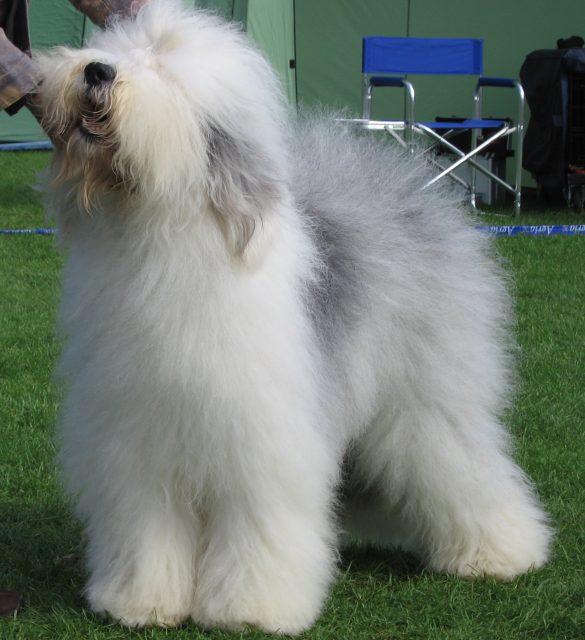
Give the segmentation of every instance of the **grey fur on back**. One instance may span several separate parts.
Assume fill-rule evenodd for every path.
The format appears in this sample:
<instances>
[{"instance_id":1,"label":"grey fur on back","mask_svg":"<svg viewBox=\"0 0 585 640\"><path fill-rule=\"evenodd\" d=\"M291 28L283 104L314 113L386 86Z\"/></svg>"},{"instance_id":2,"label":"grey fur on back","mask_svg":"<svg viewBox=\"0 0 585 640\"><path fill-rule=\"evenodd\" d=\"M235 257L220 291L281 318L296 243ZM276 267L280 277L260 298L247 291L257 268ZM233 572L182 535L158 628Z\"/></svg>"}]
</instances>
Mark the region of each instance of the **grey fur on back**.
<instances>
[{"instance_id":1,"label":"grey fur on back","mask_svg":"<svg viewBox=\"0 0 585 640\"><path fill-rule=\"evenodd\" d=\"M499 353L493 366L501 369L500 384L490 395L503 401L511 387L510 339L507 335L511 318L511 305L506 289L506 279L492 248L490 238L476 230L474 218L449 186L421 189L431 174L428 164L415 159L388 139L380 139L320 116L299 118L290 139L292 166L291 184L295 200L310 229L322 261L317 283L309 286L309 302L317 332L329 357L336 359L360 332L383 359L393 339L401 343L401 350L439 351L453 343L458 328L467 335L476 335L478 344L491 343ZM467 374L474 375L475 362Z\"/></svg>"}]
</instances>

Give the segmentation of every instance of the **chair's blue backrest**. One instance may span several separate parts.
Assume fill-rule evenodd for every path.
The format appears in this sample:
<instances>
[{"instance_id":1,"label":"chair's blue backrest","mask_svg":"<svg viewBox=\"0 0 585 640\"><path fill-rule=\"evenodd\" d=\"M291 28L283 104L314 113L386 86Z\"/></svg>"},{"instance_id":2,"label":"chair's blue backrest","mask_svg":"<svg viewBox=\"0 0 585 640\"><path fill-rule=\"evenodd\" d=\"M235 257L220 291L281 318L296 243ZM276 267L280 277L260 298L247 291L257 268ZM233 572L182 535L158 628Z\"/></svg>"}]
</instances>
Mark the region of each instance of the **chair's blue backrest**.
<instances>
[{"instance_id":1,"label":"chair's blue backrest","mask_svg":"<svg viewBox=\"0 0 585 640\"><path fill-rule=\"evenodd\" d=\"M483 41L479 39L392 37L364 37L363 42L362 71L367 74L380 73L435 75L481 75L483 71Z\"/></svg>"}]
</instances>

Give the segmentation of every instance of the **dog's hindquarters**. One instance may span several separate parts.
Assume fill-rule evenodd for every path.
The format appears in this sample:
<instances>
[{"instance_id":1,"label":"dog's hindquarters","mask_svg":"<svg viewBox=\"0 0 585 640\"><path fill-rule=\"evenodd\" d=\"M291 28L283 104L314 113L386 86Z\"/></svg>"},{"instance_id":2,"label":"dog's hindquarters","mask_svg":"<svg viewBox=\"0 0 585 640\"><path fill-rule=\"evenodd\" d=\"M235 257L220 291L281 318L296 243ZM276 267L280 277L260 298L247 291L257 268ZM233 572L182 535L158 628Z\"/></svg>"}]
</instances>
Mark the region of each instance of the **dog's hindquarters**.
<instances>
[{"instance_id":1,"label":"dog's hindquarters","mask_svg":"<svg viewBox=\"0 0 585 640\"><path fill-rule=\"evenodd\" d=\"M321 279L321 298L315 294L314 301L327 300L329 307L314 320L323 327L336 327L325 351L342 389L338 395L354 424L339 422L346 438L352 441L353 482L372 507L358 506L348 518L368 537L417 550L432 568L466 575L486 573L508 578L545 562L551 532L526 477L510 458L508 438L499 418L514 389L510 305L503 274L491 252L489 241L470 225L453 195L437 189L420 191L426 168L372 140L355 137L330 125L301 125L296 188L325 260L324 275Z\"/></svg>"},{"instance_id":2,"label":"dog's hindquarters","mask_svg":"<svg viewBox=\"0 0 585 640\"><path fill-rule=\"evenodd\" d=\"M351 484L355 493L348 505L347 522L351 531L378 543L402 547L419 555L431 569L468 576L492 575L506 580L546 562L551 533L533 490L523 473L510 458L502 427L495 418L480 409L455 405L461 390L454 386L450 397L444 398L445 384L439 394L425 393L423 397L404 396L380 415L378 419L354 445ZM362 496L371 503L362 503Z\"/></svg>"}]
</instances>

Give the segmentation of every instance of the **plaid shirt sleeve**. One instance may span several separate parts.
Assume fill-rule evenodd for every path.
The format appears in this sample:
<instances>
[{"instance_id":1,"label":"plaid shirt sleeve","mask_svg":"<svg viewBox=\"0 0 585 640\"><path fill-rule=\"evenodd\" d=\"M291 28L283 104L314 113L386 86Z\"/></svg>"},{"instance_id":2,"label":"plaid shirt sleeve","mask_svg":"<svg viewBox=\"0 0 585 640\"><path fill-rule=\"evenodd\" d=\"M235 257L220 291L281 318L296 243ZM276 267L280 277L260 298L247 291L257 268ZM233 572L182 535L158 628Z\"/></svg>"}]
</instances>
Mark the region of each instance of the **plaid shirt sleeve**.
<instances>
[{"instance_id":1,"label":"plaid shirt sleeve","mask_svg":"<svg viewBox=\"0 0 585 640\"><path fill-rule=\"evenodd\" d=\"M0 0L0 110L4 110L13 115L24 103L27 95L35 91L38 85L33 62L25 51L29 50L28 29L27 0ZM147 0L69 0L77 9L86 15L98 26L103 27L110 17L134 15Z\"/></svg>"},{"instance_id":2,"label":"plaid shirt sleeve","mask_svg":"<svg viewBox=\"0 0 585 640\"><path fill-rule=\"evenodd\" d=\"M11 113L15 113L22 104L22 99L28 94L34 91L38 84L33 63L30 57L12 44L0 28L0 110L4 109Z\"/></svg>"},{"instance_id":3,"label":"plaid shirt sleeve","mask_svg":"<svg viewBox=\"0 0 585 640\"><path fill-rule=\"evenodd\" d=\"M24 97L36 88L37 82L35 75L34 66L29 56L30 52L30 42L28 22L28 0L0 0L0 109L5 109L10 113L14 113L23 105Z\"/></svg>"}]
</instances>

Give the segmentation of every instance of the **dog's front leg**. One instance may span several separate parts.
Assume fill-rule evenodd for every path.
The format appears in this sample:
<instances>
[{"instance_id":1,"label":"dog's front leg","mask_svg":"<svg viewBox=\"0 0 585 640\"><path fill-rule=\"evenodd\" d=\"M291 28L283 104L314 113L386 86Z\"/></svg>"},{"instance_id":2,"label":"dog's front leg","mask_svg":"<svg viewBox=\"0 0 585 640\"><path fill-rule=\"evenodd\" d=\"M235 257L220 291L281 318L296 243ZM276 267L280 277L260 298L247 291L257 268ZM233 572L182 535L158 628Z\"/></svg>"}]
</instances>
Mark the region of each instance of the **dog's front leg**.
<instances>
[{"instance_id":1,"label":"dog's front leg","mask_svg":"<svg viewBox=\"0 0 585 640\"><path fill-rule=\"evenodd\" d=\"M332 491L335 473L332 457L321 437L297 422L296 433L263 433L262 437L245 443L233 443L239 450L222 474L222 482L210 503L204 526L202 555L198 563L197 582L193 619L202 626L238 629L248 625L276 633L298 633L310 626L319 614L334 572L335 552L335 536L331 517ZM283 413L281 419L292 427L290 416Z\"/></svg>"},{"instance_id":2,"label":"dog's front leg","mask_svg":"<svg viewBox=\"0 0 585 640\"><path fill-rule=\"evenodd\" d=\"M103 481L93 496L85 495L86 499L93 500L93 509L87 521L89 579L86 590L86 596L92 611L107 615L127 626L140 627L147 625L176 626L189 617L193 602L195 561L197 545L198 522L187 501L181 503L156 483L154 474L150 476L137 472L138 460L126 459L124 469L113 474L110 466L110 478Z\"/></svg>"}]
</instances>

